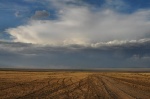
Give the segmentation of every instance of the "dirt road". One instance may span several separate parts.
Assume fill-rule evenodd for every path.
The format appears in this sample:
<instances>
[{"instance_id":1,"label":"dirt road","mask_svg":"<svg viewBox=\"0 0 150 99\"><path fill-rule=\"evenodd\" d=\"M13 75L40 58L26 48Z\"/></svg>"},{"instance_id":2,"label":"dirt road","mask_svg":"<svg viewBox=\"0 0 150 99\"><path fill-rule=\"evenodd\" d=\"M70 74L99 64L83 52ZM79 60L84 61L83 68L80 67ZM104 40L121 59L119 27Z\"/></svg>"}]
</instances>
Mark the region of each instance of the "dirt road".
<instances>
[{"instance_id":1,"label":"dirt road","mask_svg":"<svg viewBox=\"0 0 150 99\"><path fill-rule=\"evenodd\" d=\"M12 99L33 99L37 98L42 99L150 99L150 73L128 73L106 72L94 73L82 72L9 72L1 71L0 74L0 99L5 99L3 98Z\"/></svg>"}]
</instances>

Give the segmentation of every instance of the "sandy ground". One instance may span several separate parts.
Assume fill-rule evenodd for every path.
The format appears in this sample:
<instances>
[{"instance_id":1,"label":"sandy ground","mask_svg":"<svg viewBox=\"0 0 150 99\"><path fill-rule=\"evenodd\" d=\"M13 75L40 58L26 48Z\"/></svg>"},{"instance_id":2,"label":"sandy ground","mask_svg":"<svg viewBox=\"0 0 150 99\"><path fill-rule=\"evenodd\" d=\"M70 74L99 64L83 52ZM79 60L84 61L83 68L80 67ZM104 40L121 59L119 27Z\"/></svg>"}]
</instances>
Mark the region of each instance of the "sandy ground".
<instances>
[{"instance_id":1,"label":"sandy ground","mask_svg":"<svg viewBox=\"0 0 150 99\"><path fill-rule=\"evenodd\" d=\"M4 98L11 99L150 99L150 73L137 73L131 72L133 73L114 72L78 72L72 71L74 72L69 71L65 72L61 71L57 72L38 72L8 71L0 71L0 99L6 99Z\"/></svg>"}]
</instances>

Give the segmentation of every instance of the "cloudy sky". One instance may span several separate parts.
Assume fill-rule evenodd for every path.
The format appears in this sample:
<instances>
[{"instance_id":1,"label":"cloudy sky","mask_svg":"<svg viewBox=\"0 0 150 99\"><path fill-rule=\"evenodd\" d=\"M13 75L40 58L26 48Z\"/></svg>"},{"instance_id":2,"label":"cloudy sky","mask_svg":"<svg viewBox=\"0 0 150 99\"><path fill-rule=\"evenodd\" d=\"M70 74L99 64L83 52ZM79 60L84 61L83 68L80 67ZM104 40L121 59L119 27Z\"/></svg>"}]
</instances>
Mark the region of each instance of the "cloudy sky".
<instances>
[{"instance_id":1,"label":"cloudy sky","mask_svg":"<svg viewBox=\"0 0 150 99\"><path fill-rule=\"evenodd\" d=\"M12 0L1 0L0 5L0 68L43 68L66 69L77 69L100 68L146 68L150 67L150 0Z\"/></svg>"}]
</instances>

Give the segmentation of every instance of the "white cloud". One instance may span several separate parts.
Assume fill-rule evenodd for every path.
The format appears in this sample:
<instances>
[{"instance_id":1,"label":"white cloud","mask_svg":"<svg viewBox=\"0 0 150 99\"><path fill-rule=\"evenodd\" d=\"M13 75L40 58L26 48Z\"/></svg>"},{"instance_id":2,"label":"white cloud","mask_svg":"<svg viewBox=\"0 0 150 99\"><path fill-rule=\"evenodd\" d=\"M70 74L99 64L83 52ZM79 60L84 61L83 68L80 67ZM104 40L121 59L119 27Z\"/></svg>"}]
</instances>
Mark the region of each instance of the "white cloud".
<instances>
[{"instance_id":1,"label":"white cloud","mask_svg":"<svg viewBox=\"0 0 150 99\"><path fill-rule=\"evenodd\" d=\"M122 40L118 41L120 40L116 40L105 42L100 42L93 44L91 44L91 47L97 48L108 47L119 46L123 46L127 45L127 47L129 47L138 45L139 46L141 44L145 44L150 42L150 38L144 38L146 39L132 40ZM131 45L132 46L130 46L130 45Z\"/></svg>"},{"instance_id":2,"label":"white cloud","mask_svg":"<svg viewBox=\"0 0 150 99\"><path fill-rule=\"evenodd\" d=\"M8 33L14 37L14 41L17 42L31 43L38 44L47 44L59 46L60 45L76 44L80 44L83 45L96 43L101 42L107 42L117 40L138 40L145 37L150 31L150 22L149 18L150 14L150 10L149 9L145 10L140 10L135 12L131 14L125 14L117 12L108 8L106 9L99 9L101 10L95 12L91 11L91 9L86 6L77 6L73 5L71 6L67 6L64 4L58 8L61 8L62 13L60 13L57 20L31 20L27 23L29 24L19 26L15 28L10 28L6 30ZM55 2L55 6L59 6L58 2Z\"/></svg>"}]
</instances>

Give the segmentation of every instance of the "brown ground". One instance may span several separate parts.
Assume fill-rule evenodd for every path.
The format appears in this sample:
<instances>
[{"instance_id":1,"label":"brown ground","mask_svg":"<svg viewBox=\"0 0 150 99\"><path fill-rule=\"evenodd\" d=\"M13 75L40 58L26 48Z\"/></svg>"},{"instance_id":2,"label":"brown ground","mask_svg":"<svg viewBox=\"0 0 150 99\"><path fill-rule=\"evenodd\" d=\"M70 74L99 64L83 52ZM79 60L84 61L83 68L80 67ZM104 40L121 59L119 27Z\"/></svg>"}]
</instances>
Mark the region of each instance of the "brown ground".
<instances>
[{"instance_id":1,"label":"brown ground","mask_svg":"<svg viewBox=\"0 0 150 99\"><path fill-rule=\"evenodd\" d=\"M60 71L54 72L28 72L18 71L20 72L14 71L0 71L0 99L8 98L9 99L39 99L91 99L150 99L150 73L137 73L105 72L68 72L70 71L64 72Z\"/></svg>"}]
</instances>

